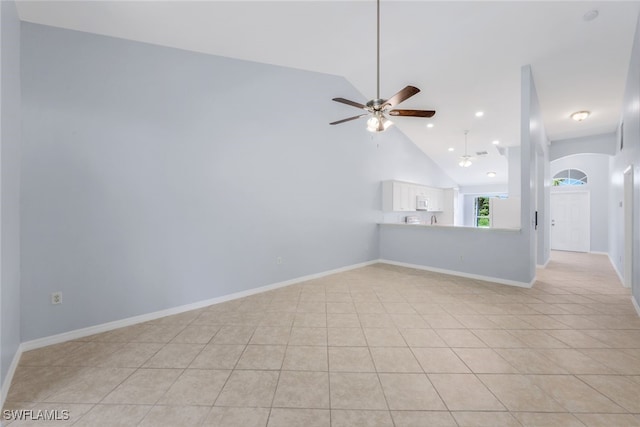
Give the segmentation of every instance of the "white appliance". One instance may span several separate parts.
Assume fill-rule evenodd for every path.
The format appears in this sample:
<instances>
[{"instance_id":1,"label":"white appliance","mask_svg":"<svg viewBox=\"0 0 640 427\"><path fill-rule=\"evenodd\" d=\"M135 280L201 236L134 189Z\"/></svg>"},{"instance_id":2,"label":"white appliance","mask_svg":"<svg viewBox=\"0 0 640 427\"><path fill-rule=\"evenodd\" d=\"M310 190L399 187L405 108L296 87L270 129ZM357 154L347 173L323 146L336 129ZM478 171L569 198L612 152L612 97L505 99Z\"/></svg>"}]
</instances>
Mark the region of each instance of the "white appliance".
<instances>
[{"instance_id":1,"label":"white appliance","mask_svg":"<svg viewBox=\"0 0 640 427\"><path fill-rule=\"evenodd\" d=\"M429 198L425 196L419 195L417 196L416 197L416 210L419 211L427 211L428 209L429 202Z\"/></svg>"}]
</instances>

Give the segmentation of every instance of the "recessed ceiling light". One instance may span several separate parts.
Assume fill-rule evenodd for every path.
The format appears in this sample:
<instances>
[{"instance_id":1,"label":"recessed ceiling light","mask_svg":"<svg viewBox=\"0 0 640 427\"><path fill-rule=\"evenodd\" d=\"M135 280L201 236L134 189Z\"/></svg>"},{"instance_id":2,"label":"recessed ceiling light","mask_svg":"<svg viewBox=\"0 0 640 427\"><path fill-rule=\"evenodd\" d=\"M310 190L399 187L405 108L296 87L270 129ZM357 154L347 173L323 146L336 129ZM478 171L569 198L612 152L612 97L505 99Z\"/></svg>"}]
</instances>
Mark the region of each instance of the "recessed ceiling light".
<instances>
[{"instance_id":1,"label":"recessed ceiling light","mask_svg":"<svg viewBox=\"0 0 640 427\"><path fill-rule=\"evenodd\" d=\"M477 111L475 114L476 117L482 117L484 114L484 112L482 111Z\"/></svg>"},{"instance_id":2,"label":"recessed ceiling light","mask_svg":"<svg viewBox=\"0 0 640 427\"><path fill-rule=\"evenodd\" d=\"M590 113L589 111L580 111L573 113L570 117L574 120L579 122L584 120L589 117Z\"/></svg>"},{"instance_id":3,"label":"recessed ceiling light","mask_svg":"<svg viewBox=\"0 0 640 427\"><path fill-rule=\"evenodd\" d=\"M496 172L487 172L487 176L491 178L492 178L496 177Z\"/></svg>"},{"instance_id":4,"label":"recessed ceiling light","mask_svg":"<svg viewBox=\"0 0 640 427\"><path fill-rule=\"evenodd\" d=\"M494 145L499 145L500 143L500 141L498 140L493 140L492 143Z\"/></svg>"},{"instance_id":5,"label":"recessed ceiling light","mask_svg":"<svg viewBox=\"0 0 640 427\"><path fill-rule=\"evenodd\" d=\"M434 126L434 124L433 123L429 123L425 126L428 128L433 128Z\"/></svg>"},{"instance_id":6,"label":"recessed ceiling light","mask_svg":"<svg viewBox=\"0 0 640 427\"><path fill-rule=\"evenodd\" d=\"M448 150L449 152L453 152L454 151L454 147L449 147Z\"/></svg>"},{"instance_id":7,"label":"recessed ceiling light","mask_svg":"<svg viewBox=\"0 0 640 427\"><path fill-rule=\"evenodd\" d=\"M583 20L586 22L592 21L596 19L599 15L599 11L595 9L594 9L587 12L583 15Z\"/></svg>"}]
</instances>

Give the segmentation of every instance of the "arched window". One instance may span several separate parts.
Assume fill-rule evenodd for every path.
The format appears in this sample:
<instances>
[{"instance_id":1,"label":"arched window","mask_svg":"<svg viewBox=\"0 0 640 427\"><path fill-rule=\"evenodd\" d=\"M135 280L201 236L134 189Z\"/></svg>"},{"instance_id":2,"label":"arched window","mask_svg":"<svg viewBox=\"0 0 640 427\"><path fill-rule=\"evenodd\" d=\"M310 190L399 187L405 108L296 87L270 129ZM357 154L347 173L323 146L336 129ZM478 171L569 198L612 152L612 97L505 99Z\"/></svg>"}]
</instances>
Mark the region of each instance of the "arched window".
<instances>
[{"instance_id":1,"label":"arched window","mask_svg":"<svg viewBox=\"0 0 640 427\"><path fill-rule=\"evenodd\" d=\"M566 169L556 174L553 178L553 186L571 186L582 185L586 184L588 179L586 174L580 170L574 169Z\"/></svg>"}]
</instances>

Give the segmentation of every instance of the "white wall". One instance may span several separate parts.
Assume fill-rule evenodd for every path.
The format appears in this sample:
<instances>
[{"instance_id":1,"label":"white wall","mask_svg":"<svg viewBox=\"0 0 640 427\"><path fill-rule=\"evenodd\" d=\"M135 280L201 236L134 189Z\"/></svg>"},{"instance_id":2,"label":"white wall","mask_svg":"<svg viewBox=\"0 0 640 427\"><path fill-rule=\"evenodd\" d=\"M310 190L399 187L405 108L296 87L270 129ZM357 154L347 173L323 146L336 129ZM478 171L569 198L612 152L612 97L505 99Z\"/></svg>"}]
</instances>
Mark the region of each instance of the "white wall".
<instances>
[{"instance_id":1,"label":"white wall","mask_svg":"<svg viewBox=\"0 0 640 427\"><path fill-rule=\"evenodd\" d=\"M331 101L334 96L364 99L344 78L219 57L25 23L23 27L23 227L22 337L24 341L246 290L377 258L382 180L396 179L411 181L449 188L455 184L396 128L377 135L366 132L364 120L330 127L327 123L354 114L354 109ZM63 305L49 305L49 293L63 291Z\"/></svg>"},{"instance_id":2,"label":"white wall","mask_svg":"<svg viewBox=\"0 0 640 427\"><path fill-rule=\"evenodd\" d=\"M561 140L556 140L552 141L550 149L550 159L551 161L574 154L586 153L614 155L616 151L616 132L609 133Z\"/></svg>"},{"instance_id":3,"label":"white wall","mask_svg":"<svg viewBox=\"0 0 640 427\"><path fill-rule=\"evenodd\" d=\"M609 247L609 254L616 268L621 275L624 271L623 261L624 257L624 207L620 205L623 200L624 181L623 172L629 165L633 166L634 172L634 189L633 222L636 227L633 234L633 250L634 256L632 290L636 302L640 302L640 117L639 113L640 99L640 48L640 38L639 27L637 25L631 56L625 89L622 120L624 124L624 147L621 151L619 143L620 129L618 129L616 148L616 154L610 160Z\"/></svg>"},{"instance_id":4,"label":"white wall","mask_svg":"<svg viewBox=\"0 0 640 427\"><path fill-rule=\"evenodd\" d=\"M1 201L0 220L0 239L1 243L0 258L0 384L4 384L8 370L20 343L20 164L21 137L20 118L20 25L14 1L4 1L0 2L0 165L0 197Z\"/></svg>"},{"instance_id":5,"label":"white wall","mask_svg":"<svg viewBox=\"0 0 640 427\"><path fill-rule=\"evenodd\" d=\"M590 232L591 240L590 247L592 252L608 252L609 243L608 232L610 202L609 197L610 186L609 181L609 166L610 156L603 154L575 154L555 160L550 163L551 177L564 169L578 169L586 173L588 177L588 184L575 187L551 187L552 192L587 190L590 194L590 211L591 223Z\"/></svg>"}]
</instances>

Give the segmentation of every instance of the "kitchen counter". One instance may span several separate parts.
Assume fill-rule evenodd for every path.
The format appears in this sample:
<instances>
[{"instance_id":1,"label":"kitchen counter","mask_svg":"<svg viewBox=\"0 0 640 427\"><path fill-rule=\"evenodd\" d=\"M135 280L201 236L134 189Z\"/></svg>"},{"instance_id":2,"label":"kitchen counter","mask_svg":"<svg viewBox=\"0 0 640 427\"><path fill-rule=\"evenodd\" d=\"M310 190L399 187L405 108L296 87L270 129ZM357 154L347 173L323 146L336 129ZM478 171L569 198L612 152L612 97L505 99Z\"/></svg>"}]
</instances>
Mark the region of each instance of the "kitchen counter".
<instances>
[{"instance_id":1,"label":"kitchen counter","mask_svg":"<svg viewBox=\"0 0 640 427\"><path fill-rule=\"evenodd\" d=\"M396 223L380 223L377 225L386 226L413 227L420 228L434 228L466 230L476 230L480 232L492 231L509 232L520 232L521 228L493 228L481 227L459 226L452 225L430 224L418 224Z\"/></svg>"}]
</instances>

